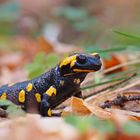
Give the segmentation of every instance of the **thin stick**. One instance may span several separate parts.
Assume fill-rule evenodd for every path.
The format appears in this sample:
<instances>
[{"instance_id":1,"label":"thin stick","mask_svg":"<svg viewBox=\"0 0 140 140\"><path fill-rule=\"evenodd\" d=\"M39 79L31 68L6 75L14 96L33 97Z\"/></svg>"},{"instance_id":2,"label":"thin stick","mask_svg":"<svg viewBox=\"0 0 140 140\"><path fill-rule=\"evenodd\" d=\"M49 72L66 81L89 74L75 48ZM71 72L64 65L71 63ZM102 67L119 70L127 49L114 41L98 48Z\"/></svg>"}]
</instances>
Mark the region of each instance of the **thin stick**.
<instances>
[{"instance_id":1,"label":"thin stick","mask_svg":"<svg viewBox=\"0 0 140 140\"><path fill-rule=\"evenodd\" d=\"M130 77L129 77L115 84L109 86L100 90L88 95L83 97L83 99L86 99L100 93L107 90L111 88L114 88L128 81L134 77L137 76L137 73L132 74Z\"/></svg>"},{"instance_id":2,"label":"thin stick","mask_svg":"<svg viewBox=\"0 0 140 140\"><path fill-rule=\"evenodd\" d=\"M135 60L133 61L121 64L115 66L110 68L103 71L102 74L105 74L112 71L125 66L136 64L140 63L140 60Z\"/></svg>"}]
</instances>

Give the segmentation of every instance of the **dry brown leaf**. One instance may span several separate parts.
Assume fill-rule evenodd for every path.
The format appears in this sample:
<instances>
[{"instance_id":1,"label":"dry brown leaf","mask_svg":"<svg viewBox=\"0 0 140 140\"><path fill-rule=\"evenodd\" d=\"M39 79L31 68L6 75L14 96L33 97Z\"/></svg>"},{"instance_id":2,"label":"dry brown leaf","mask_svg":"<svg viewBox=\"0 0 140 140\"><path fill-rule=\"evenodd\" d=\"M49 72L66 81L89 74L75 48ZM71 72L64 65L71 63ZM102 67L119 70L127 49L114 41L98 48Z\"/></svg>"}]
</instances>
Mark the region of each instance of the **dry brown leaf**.
<instances>
[{"instance_id":1,"label":"dry brown leaf","mask_svg":"<svg viewBox=\"0 0 140 140\"><path fill-rule=\"evenodd\" d=\"M93 105L89 103L84 101L81 99L74 97L72 97L71 102L72 112L80 115L95 115L101 118L102 118L106 119L111 117L111 113L110 112L103 109L97 106L93 106Z\"/></svg>"},{"instance_id":2,"label":"dry brown leaf","mask_svg":"<svg viewBox=\"0 0 140 140\"><path fill-rule=\"evenodd\" d=\"M71 106L70 104L71 110L67 107L67 111L65 110L63 111L62 116L65 116L71 114L71 113L79 115L95 115L101 118L106 119L111 117L111 113L110 112L103 109L97 106L94 106L91 104L82 100L82 99L76 97L72 97L71 100Z\"/></svg>"},{"instance_id":3,"label":"dry brown leaf","mask_svg":"<svg viewBox=\"0 0 140 140\"><path fill-rule=\"evenodd\" d=\"M92 113L86 104L83 100L75 97L73 97L72 96L71 101L72 112L76 114L83 115L90 115Z\"/></svg>"},{"instance_id":4,"label":"dry brown leaf","mask_svg":"<svg viewBox=\"0 0 140 140\"><path fill-rule=\"evenodd\" d=\"M103 109L97 106L93 106L91 105L89 106L88 104L88 109L89 107L93 115L97 116L98 117L103 119L107 119L111 118L111 113L110 112Z\"/></svg>"},{"instance_id":5,"label":"dry brown leaf","mask_svg":"<svg viewBox=\"0 0 140 140\"><path fill-rule=\"evenodd\" d=\"M127 55L114 54L112 55L110 60L106 59L103 60L104 64L104 68L106 69L111 68L118 65L125 63L129 60L127 60ZM125 66L122 67L117 69L106 73L107 74L115 73L121 71L127 70L127 67Z\"/></svg>"}]
</instances>

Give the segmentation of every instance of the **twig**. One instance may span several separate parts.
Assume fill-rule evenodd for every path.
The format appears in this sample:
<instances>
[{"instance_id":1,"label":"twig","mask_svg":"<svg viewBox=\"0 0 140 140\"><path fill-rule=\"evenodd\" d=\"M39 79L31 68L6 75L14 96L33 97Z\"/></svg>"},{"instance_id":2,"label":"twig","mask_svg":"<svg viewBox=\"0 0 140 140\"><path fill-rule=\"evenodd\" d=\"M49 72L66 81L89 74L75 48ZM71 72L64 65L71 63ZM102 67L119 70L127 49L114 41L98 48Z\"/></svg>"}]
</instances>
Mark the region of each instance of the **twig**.
<instances>
[{"instance_id":1,"label":"twig","mask_svg":"<svg viewBox=\"0 0 140 140\"><path fill-rule=\"evenodd\" d=\"M114 88L128 81L133 78L138 74L136 73L133 74L127 78L115 84L111 85L107 87L97 91L93 93L83 97L83 99L86 99L90 97L100 93L109 89Z\"/></svg>"}]
</instances>

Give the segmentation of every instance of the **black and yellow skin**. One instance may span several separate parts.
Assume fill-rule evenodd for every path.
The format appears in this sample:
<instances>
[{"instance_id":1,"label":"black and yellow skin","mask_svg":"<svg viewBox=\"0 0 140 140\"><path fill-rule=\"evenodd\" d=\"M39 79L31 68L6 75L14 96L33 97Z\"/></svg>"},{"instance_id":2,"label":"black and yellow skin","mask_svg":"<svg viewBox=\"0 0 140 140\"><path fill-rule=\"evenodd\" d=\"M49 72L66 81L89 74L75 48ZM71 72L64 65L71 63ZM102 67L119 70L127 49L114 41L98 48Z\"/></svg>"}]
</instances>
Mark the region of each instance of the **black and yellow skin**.
<instances>
[{"instance_id":1,"label":"black and yellow skin","mask_svg":"<svg viewBox=\"0 0 140 140\"><path fill-rule=\"evenodd\" d=\"M7 85L0 87L0 99L6 99L11 101L17 105L20 105L24 110L28 112L29 108L37 108L39 112L42 116L52 116L52 114L51 110L58 106L60 104L68 98L72 96L82 97L80 89L80 85L81 83L85 78L88 73L100 70L102 64L101 63L100 56L96 53L92 54L88 54L76 53L61 61L58 65L47 72L38 77L31 80L19 83Z\"/></svg>"}]
</instances>

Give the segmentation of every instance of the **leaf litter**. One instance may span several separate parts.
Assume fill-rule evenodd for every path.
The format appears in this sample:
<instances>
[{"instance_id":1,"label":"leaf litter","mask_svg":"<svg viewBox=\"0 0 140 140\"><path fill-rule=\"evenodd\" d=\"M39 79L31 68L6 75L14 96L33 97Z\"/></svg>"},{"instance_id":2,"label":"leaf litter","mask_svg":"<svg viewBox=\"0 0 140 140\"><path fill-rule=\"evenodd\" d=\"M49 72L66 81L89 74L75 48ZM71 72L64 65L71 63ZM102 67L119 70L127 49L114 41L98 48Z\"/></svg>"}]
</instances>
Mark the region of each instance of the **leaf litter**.
<instances>
[{"instance_id":1,"label":"leaf litter","mask_svg":"<svg viewBox=\"0 0 140 140\"><path fill-rule=\"evenodd\" d=\"M9 119L1 118L0 127L0 131L1 139L11 140L12 139L16 140L35 139L54 139L52 140L59 139L77 140L99 139L109 140L114 139L115 140L128 139L132 139L136 140L140 138L138 134L140 132L135 130L139 129L140 112L139 105L139 96L140 82L138 78L134 79L133 78L128 80L124 81L116 86L112 86L112 82L98 86L93 89L91 88L83 91L83 95L93 94L92 96L84 101L75 97L73 97L64 102L62 106L63 110L61 109L58 111L62 111L62 118L43 118L39 115L32 115L27 113L26 115L19 117L18 115L14 118L9 115ZM1 70L1 74L0 78L1 80L1 84L12 82L16 82L17 79L22 80L27 79L27 75L25 70L21 70L25 65L27 61L31 61L34 59L29 56L34 56L41 51L37 48L36 41L34 42L24 39L20 42L23 47L23 55L13 54L15 53L5 55L0 58L2 58L0 64ZM39 42L40 43L44 52L44 49L47 54L50 53L55 52L55 47L45 42L43 38L40 38ZM121 97L126 97L124 102L122 107L119 103L115 105L114 101ZM90 75L82 85L82 87L89 83L91 77ZM100 107L108 101L110 104L110 106L106 108ZM129 134L129 126L133 129L136 134ZM9 108L9 114L15 110L15 108ZM25 49L26 44L28 46L32 45L34 49L28 47ZM71 124L70 122L64 119L73 120ZM66 53L60 50L60 54ZM11 62L9 62L9 58L13 58ZM18 79L18 72L21 79ZM48 48L44 48L45 46L49 45ZM66 51L69 52L69 47ZM102 78L102 75L97 75ZM113 84L118 84L115 81ZM28 49L29 54L26 53ZM100 90L104 88L106 90ZM109 131L104 131L107 129ZM16 77L16 79L13 78Z\"/></svg>"}]
</instances>

